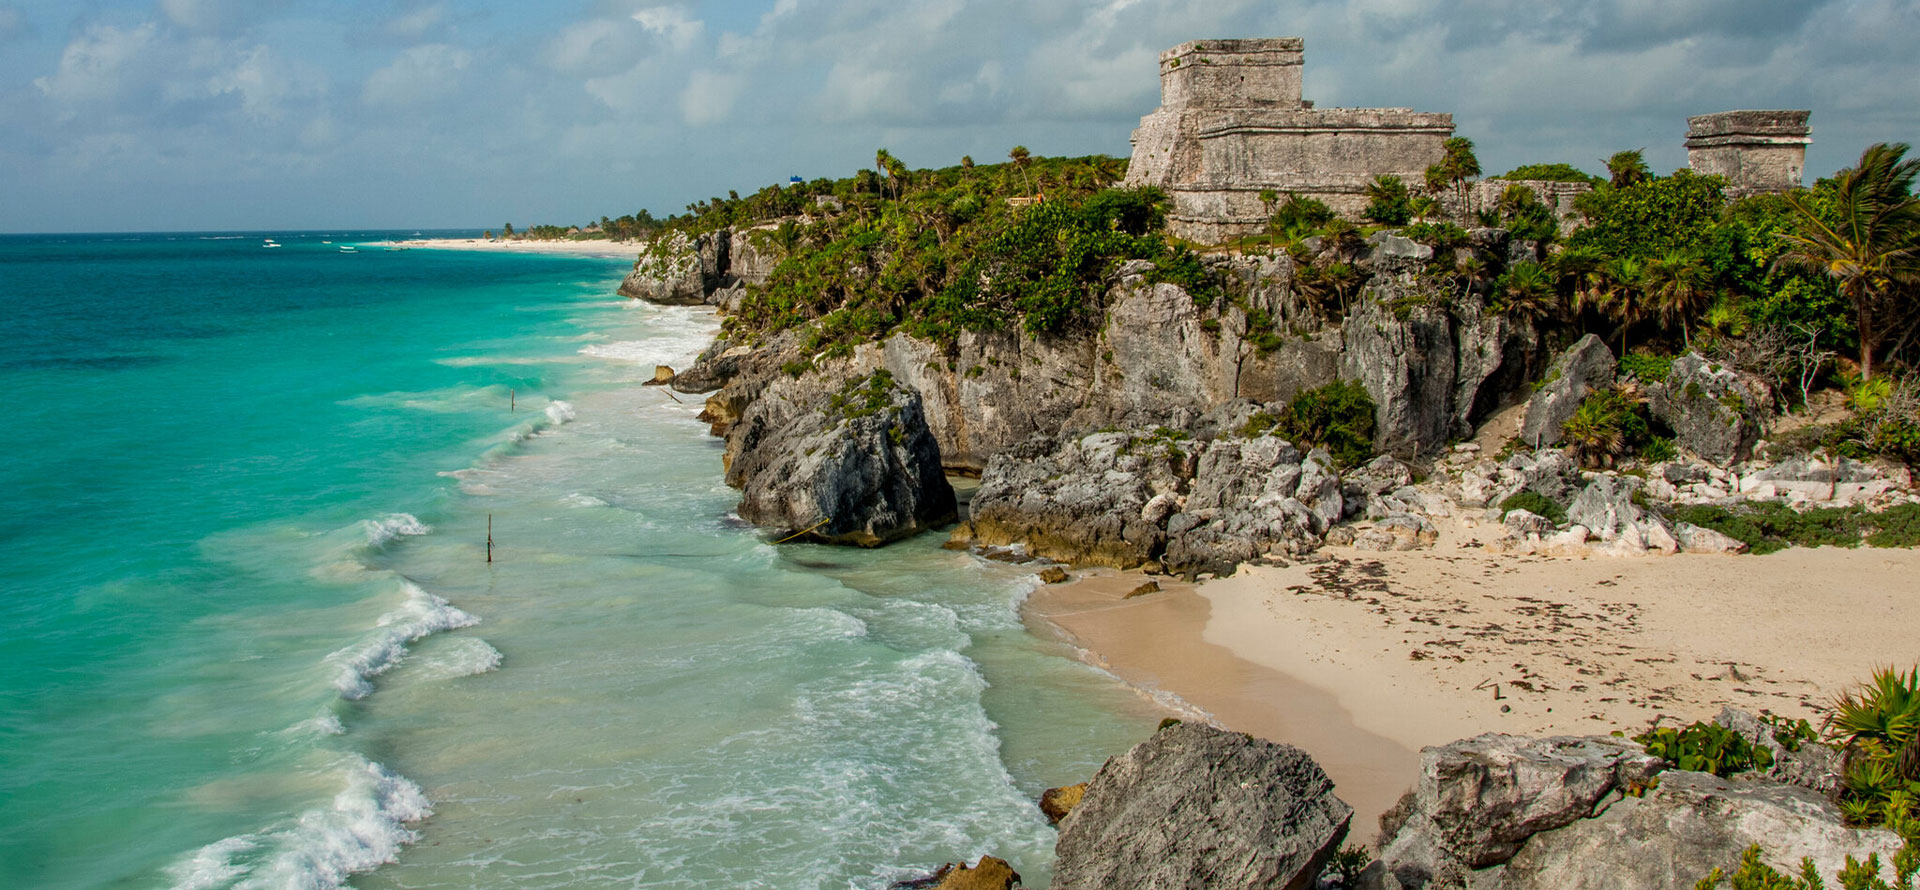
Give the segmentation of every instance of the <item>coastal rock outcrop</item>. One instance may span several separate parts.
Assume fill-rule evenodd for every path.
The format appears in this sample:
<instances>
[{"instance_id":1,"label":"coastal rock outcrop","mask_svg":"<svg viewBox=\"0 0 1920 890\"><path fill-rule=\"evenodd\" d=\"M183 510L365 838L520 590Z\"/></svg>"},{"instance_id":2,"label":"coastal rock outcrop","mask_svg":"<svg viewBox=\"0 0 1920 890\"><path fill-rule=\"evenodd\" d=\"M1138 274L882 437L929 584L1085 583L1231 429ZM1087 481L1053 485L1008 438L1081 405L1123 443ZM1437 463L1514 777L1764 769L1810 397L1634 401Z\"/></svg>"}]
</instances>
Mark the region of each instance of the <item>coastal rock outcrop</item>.
<instances>
[{"instance_id":1,"label":"coastal rock outcrop","mask_svg":"<svg viewBox=\"0 0 1920 890\"><path fill-rule=\"evenodd\" d=\"M1760 435L1760 426L1752 419L1767 408L1768 393L1766 387L1750 382L1733 369L1713 363L1692 352L1674 360L1666 381L1647 387L1650 414L1674 431L1676 444L1715 464L1724 465L1748 458Z\"/></svg>"},{"instance_id":2,"label":"coastal rock outcrop","mask_svg":"<svg viewBox=\"0 0 1920 890\"><path fill-rule=\"evenodd\" d=\"M1383 817L1380 862L1376 869L1390 873L1402 887L1461 887L1467 872L1507 862L1535 834L1593 816L1628 789L1645 786L1663 767L1662 761L1647 755L1637 744L1608 737L1560 737L1537 739L1500 734L1488 734L1422 750L1420 778L1394 811Z\"/></svg>"},{"instance_id":3,"label":"coastal rock outcrop","mask_svg":"<svg viewBox=\"0 0 1920 890\"><path fill-rule=\"evenodd\" d=\"M701 305L707 302L708 280L703 268L706 258L715 253L710 235L703 235L697 240L680 231L676 231L650 241L640 252L632 270L623 281L618 290L621 295L665 305Z\"/></svg>"},{"instance_id":4,"label":"coastal rock outcrop","mask_svg":"<svg viewBox=\"0 0 1920 890\"><path fill-rule=\"evenodd\" d=\"M836 390L806 387L795 381L767 393L747 407L730 432L726 481L744 492L738 512L746 521L828 543L876 546L952 521L957 507L953 491L942 472L938 446L927 427L919 394L882 371L847 381Z\"/></svg>"},{"instance_id":5,"label":"coastal rock outcrop","mask_svg":"<svg viewBox=\"0 0 1920 890\"><path fill-rule=\"evenodd\" d=\"M1617 362L1611 351L1596 335L1588 334L1564 351L1550 366L1545 380L1529 401L1520 437L1522 442L1536 449L1560 442L1562 425L1574 415L1580 404L1591 391L1611 385L1616 376Z\"/></svg>"},{"instance_id":6,"label":"coastal rock outcrop","mask_svg":"<svg viewBox=\"0 0 1920 890\"><path fill-rule=\"evenodd\" d=\"M1797 874L1801 858L1810 858L1829 886L1838 886L1837 873L1850 855L1864 861L1870 853L1879 855L1885 877L1891 879L1891 860L1902 844L1897 836L1887 830L1846 828L1837 809L1822 796L1808 789L1773 783L1721 779L1705 773L1669 771L1644 796L1619 800L1597 818L1581 820L1531 837L1506 865L1499 886L1506 890L1686 890L1716 867L1731 874L1747 847L1761 844L1768 862L1782 871Z\"/></svg>"},{"instance_id":7,"label":"coastal rock outcrop","mask_svg":"<svg viewBox=\"0 0 1920 890\"><path fill-rule=\"evenodd\" d=\"M1110 759L1090 781L1083 800L1061 824L1053 886L1057 890L1105 890L1109 888L1189 888L1306 890L1347 833L1354 811L1334 795L1332 783L1310 756L1295 748L1192 723L1169 726L1129 751Z\"/></svg>"},{"instance_id":8,"label":"coastal rock outcrop","mask_svg":"<svg viewBox=\"0 0 1920 890\"><path fill-rule=\"evenodd\" d=\"M1162 429L1104 432L1073 439L1054 450L1043 438L990 463L973 498L969 523L957 536L976 544L999 545L1023 542L1033 554L1067 562L1129 568L1145 566L1179 574L1230 574L1236 566L1276 552L1294 555L1313 548L1346 511L1341 481L1324 450L1303 456L1292 444L1271 435L1222 437L1201 443L1182 431Z\"/></svg>"}]
</instances>

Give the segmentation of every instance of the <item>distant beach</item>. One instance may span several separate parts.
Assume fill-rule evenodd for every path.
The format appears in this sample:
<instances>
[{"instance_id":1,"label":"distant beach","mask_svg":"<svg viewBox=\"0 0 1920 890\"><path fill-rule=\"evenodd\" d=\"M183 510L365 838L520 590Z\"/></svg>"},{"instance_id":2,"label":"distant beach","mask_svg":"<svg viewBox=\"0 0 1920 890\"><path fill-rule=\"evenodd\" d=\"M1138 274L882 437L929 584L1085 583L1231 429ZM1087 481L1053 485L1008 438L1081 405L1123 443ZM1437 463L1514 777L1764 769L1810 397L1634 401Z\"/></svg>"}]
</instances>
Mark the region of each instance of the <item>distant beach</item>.
<instances>
[{"instance_id":1,"label":"distant beach","mask_svg":"<svg viewBox=\"0 0 1920 890\"><path fill-rule=\"evenodd\" d=\"M1327 548L1328 561L1279 568L1247 567L1231 578L1186 585L1161 580L1162 592L1123 600L1145 577L1096 569L1076 583L1042 588L1029 599L1028 614L1056 625L1096 663L1139 687L1176 696L1230 727L1311 750L1359 812L1356 834L1370 837L1373 822L1415 779L1419 748L1487 732L1526 734L1604 734L1617 728L1635 733L1657 719L1684 722L1710 718L1724 705L1818 720L1818 708L1889 660L1904 666L1920 658L1912 628L1920 625L1920 600L1912 596L1920 552L1904 550L1793 549L1765 556L1692 555L1635 559L1564 559L1499 556L1449 543L1466 539L1448 534L1434 551L1379 553Z\"/></svg>"},{"instance_id":2,"label":"distant beach","mask_svg":"<svg viewBox=\"0 0 1920 890\"><path fill-rule=\"evenodd\" d=\"M640 242L597 240L568 241L548 240L506 240L477 238L455 239L439 238L373 242L371 246L382 246L444 250L492 251L527 254L548 254L620 258L631 258L637 255Z\"/></svg>"}]
</instances>

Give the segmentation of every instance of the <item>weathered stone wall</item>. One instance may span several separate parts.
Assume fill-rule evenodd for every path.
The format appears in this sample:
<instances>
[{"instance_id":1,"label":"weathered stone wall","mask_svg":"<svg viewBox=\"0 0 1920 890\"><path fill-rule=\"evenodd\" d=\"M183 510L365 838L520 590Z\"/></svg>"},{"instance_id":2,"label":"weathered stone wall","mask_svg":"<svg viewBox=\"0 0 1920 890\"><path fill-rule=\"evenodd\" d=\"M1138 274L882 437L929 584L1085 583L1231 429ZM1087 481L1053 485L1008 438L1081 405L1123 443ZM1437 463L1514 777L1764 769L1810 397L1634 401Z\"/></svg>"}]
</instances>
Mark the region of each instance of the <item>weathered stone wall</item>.
<instances>
[{"instance_id":1,"label":"weathered stone wall","mask_svg":"<svg viewBox=\"0 0 1920 890\"><path fill-rule=\"evenodd\" d=\"M1428 166L1441 160L1453 126L1451 114L1422 113L1403 108L1361 109L1315 109L1299 98L1299 73L1304 42L1296 40L1196 41L1161 54L1163 106L1143 119L1133 138L1134 148L1127 184L1162 186L1174 199L1168 229L1181 237L1210 244L1262 230L1268 213L1258 196L1265 189L1319 198L1342 213L1356 214L1366 205L1365 186L1378 175L1393 174L1417 184Z\"/></svg>"},{"instance_id":2,"label":"weathered stone wall","mask_svg":"<svg viewBox=\"0 0 1920 890\"><path fill-rule=\"evenodd\" d=\"M1462 207L1455 191L1449 190L1440 195L1443 212L1450 218L1471 222L1475 211L1495 208L1506 188L1513 185L1525 186L1544 204L1553 210L1561 225L1563 233L1584 225L1584 217L1577 211L1575 204L1580 195L1593 191L1593 186L1584 182L1573 182L1538 180L1511 180L1485 179L1468 184L1467 206Z\"/></svg>"},{"instance_id":3,"label":"weathered stone wall","mask_svg":"<svg viewBox=\"0 0 1920 890\"><path fill-rule=\"evenodd\" d=\"M1690 169L1702 174L1723 176L1728 180L1730 196L1738 197L1759 193L1785 191L1802 186L1806 146L1811 143L1808 110L1781 110L1777 111L1733 111L1690 117L1687 144Z\"/></svg>"},{"instance_id":4,"label":"weathered stone wall","mask_svg":"<svg viewBox=\"0 0 1920 890\"><path fill-rule=\"evenodd\" d=\"M1163 108L1190 106L1230 107L1258 104L1276 104L1298 108L1302 103L1303 40L1297 38L1194 40L1161 53L1160 59Z\"/></svg>"}]
</instances>

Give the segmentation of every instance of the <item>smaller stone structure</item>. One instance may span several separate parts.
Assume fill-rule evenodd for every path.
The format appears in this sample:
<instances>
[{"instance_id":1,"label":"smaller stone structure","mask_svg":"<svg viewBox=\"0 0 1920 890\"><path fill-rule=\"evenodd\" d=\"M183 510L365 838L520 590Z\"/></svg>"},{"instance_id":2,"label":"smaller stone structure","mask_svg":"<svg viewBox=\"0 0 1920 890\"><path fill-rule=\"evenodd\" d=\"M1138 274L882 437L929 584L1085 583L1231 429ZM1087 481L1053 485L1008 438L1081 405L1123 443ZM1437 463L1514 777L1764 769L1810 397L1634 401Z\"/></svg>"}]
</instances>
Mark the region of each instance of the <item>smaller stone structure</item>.
<instances>
[{"instance_id":1,"label":"smaller stone structure","mask_svg":"<svg viewBox=\"0 0 1920 890\"><path fill-rule=\"evenodd\" d=\"M1762 193L1787 191L1802 186L1806 146L1811 143L1808 110L1739 110L1689 117L1686 144L1690 168L1699 174L1724 176L1729 184L1728 195L1735 198Z\"/></svg>"}]
</instances>

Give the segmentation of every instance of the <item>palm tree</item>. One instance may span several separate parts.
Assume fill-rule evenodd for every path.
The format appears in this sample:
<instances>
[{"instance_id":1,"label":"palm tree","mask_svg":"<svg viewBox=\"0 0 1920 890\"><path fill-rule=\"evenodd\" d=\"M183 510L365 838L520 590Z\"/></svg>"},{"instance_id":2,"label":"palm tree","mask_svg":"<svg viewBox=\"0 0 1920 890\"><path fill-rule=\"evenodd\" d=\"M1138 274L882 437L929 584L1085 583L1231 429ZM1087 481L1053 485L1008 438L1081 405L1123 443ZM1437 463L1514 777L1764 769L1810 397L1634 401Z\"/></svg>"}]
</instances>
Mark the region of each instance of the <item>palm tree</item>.
<instances>
[{"instance_id":1,"label":"palm tree","mask_svg":"<svg viewBox=\"0 0 1920 890\"><path fill-rule=\"evenodd\" d=\"M1533 320L1537 320L1552 314L1555 307L1554 274L1538 262L1521 262L1513 264L1497 281L1496 287L1507 314Z\"/></svg>"},{"instance_id":2,"label":"palm tree","mask_svg":"<svg viewBox=\"0 0 1920 890\"><path fill-rule=\"evenodd\" d=\"M1626 351L1626 334L1629 328L1645 320L1648 314L1646 302L1640 298L1644 277L1644 263L1636 257L1622 256L1608 259L1600 268L1596 285L1596 304L1604 314L1618 322L1619 353L1624 355Z\"/></svg>"},{"instance_id":3,"label":"palm tree","mask_svg":"<svg viewBox=\"0 0 1920 890\"><path fill-rule=\"evenodd\" d=\"M1425 222L1432 216L1440 212L1439 202L1429 195L1421 195L1412 198L1410 204L1411 211L1419 222Z\"/></svg>"},{"instance_id":4,"label":"palm tree","mask_svg":"<svg viewBox=\"0 0 1920 890\"><path fill-rule=\"evenodd\" d=\"M1610 185L1615 188L1623 188L1649 181L1651 177L1650 170L1643 157L1643 149L1617 151L1605 161L1610 177Z\"/></svg>"},{"instance_id":5,"label":"palm tree","mask_svg":"<svg viewBox=\"0 0 1920 890\"><path fill-rule=\"evenodd\" d=\"M1030 179L1026 175L1027 168L1031 165L1031 158L1029 150L1024 145L1017 145L1010 150L1009 157L1014 166L1022 173L1023 182L1027 183L1026 194L1032 194L1032 187Z\"/></svg>"},{"instance_id":6,"label":"palm tree","mask_svg":"<svg viewBox=\"0 0 1920 890\"><path fill-rule=\"evenodd\" d=\"M1786 198L1796 217L1794 231L1780 233L1789 246L1775 263L1820 271L1833 279L1855 309L1862 379L1871 379L1874 354L1890 333L1880 322L1892 320L1911 307L1901 305L1920 280L1920 200L1911 195L1913 184L1920 171L1920 159L1903 159L1909 147L1906 143L1877 143L1865 149L1856 167L1839 171L1834 178L1832 218L1826 218L1809 204L1806 191L1790 193Z\"/></svg>"},{"instance_id":7,"label":"palm tree","mask_svg":"<svg viewBox=\"0 0 1920 890\"><path fill-rule=\"evenodd\" d=\"M1714 295L1711 271L1698 253L1685 250L1676 250L1647 260L1642 271L1642 279L1650 310L1669 328L1677 324L1681 327L1685 344L1691 349L1689 321L1709 303Z\"/></svg>"}]
</instances>

